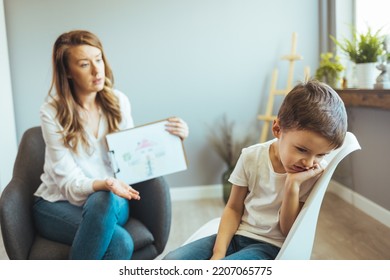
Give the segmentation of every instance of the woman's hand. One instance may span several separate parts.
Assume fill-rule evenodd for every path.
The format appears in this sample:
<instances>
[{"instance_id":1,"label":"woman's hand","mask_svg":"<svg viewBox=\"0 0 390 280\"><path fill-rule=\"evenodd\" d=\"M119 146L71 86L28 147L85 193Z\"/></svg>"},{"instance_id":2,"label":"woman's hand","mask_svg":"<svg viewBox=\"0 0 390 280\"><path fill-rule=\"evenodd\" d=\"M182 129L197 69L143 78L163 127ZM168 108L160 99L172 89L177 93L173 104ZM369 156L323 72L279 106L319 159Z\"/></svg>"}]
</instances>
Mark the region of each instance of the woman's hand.
<instances>
[{"instance_id":1,"label":"woman's hand","mask_svg":"<svg viewBox=\"0 0 390 280\"><path fill-rule=\"evenodd\" d=\"M183 140L188 137L189 133L189 131L187 123L181 119L177 117L172 117L168 119L168 123L166 125L166 130L172 134L177 136L181 138L181 140Z\"/></svg>"},{"instance_id":2,"label":"woman's hand","mask_svg":"<svg viewBox=\"0 0 390 280\"><path fill-rule=\"evenodd\" d=\"M122 181L114 178L107 178L105 181L106 186L108 190L121 197L125 198L129 200L140 200L139 192L134 189L130 186Z\"/></svg>"}]
</instances>

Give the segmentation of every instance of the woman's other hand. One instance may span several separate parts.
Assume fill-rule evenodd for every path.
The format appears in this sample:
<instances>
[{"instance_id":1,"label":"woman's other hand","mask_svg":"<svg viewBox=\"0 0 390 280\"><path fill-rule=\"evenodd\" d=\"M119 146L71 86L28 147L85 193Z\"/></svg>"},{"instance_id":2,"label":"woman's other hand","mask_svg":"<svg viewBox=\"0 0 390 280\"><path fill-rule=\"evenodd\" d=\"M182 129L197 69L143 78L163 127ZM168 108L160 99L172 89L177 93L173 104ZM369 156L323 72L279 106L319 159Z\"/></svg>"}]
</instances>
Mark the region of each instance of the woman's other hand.
<instances>
[{"instance_id":1,"label":"woman's other hand","mask_svg":"<svg viewBox=\"0 0 390 280\"><path fill-rule=\"evenodd\" d=\"M176 117L172 117L168 119L168 123L166 125L166 130L172 134L177 136L181 138L183 140L187 138L189 134L189 129L187 123L180 118Z\"/></svg>"},{"instance_id":2,"label":"woman's other hand","mask_svg":"<svg viewBox=\"0 0 390 280\"><path fill-rule=\"evenodd\" d=\"M106 186L110 191L119 196L125 198L129 200L140 200L139 192L134 189L130 186L122 181L114 178L107 178L105 181Z\"/></svg>"}]
</instances>

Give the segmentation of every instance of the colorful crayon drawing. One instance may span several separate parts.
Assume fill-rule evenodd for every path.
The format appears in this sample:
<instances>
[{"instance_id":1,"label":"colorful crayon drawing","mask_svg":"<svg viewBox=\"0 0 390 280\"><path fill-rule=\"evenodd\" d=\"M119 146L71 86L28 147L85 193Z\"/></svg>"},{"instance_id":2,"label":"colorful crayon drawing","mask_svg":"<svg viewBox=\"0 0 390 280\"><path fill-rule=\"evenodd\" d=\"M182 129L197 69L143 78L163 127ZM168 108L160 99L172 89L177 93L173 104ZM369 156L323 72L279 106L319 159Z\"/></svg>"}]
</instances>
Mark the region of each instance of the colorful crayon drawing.
<instances>
[{"instance_id":1,"label":"colorful crayon drawing","mask_svg":"<svg viewBox=\"0 0 390 280\"><path fill-rule=\"evenodd\" d=\"M165 129L166 120L110 134L106 137L109 150L112 156L112 165L114 170L116 170L116 177L125 181L130 184L136 183L160 176L166 175L187 169L187 164L184 149L181 141L179 137L169 134Z\"/></svg>"}]
</instances>

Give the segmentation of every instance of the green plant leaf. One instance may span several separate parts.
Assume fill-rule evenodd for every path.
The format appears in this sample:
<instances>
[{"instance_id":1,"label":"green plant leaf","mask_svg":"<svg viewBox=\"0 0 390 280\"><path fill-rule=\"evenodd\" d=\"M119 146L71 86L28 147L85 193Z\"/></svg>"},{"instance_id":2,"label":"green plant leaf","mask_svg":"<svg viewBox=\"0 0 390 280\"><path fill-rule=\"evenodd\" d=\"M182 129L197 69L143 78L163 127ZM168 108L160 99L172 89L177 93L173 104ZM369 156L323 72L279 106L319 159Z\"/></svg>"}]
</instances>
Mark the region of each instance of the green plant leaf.
<instances>
[{"instance_id":1,"label":"green plant leaf","mask_svg":"<svg viewBox=\"0 0 390 280\"><path fill-rule=\"evenodd\" d=\"M372 32L371 28L368 28L367 32L363 34L359 34L356 29L357 28L352 28L352 41L345 38L341 41L337 40L334 36L330 35L331 40L345 53L349 56L350 60L356 63L362 63L377 62L377 57L385 52L384 51L383 47L384 41L384 36L380 35L381 28L374 33Z\"/></svg>"},{"instance_id":2,"label":"green plant leaf","mask_svg":"<svg viewBox=\"0 0 390 280\"><path fill-rule=\"evenodd\" d=\"M319 66L316 71L315 76L316 79L327 83L332 86L334 86L341 77L341 72L346 68L340 63L340 59L338 56L334 56L333 53L327 52L329 53L323 53L320 55L321 59Z\"/></svg>"}]
</instances>

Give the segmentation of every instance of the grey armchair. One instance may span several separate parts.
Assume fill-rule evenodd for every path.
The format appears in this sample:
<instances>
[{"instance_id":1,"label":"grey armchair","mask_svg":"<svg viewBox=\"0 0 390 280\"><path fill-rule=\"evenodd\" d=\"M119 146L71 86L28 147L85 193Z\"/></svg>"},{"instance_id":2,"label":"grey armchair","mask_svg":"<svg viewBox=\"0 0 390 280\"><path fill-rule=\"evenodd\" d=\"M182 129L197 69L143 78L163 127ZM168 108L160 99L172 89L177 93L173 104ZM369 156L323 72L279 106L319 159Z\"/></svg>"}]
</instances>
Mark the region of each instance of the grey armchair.
<instances>
[{"instance_id":1,"label":"grey armchair","mask_svg":"<svg viewBox=\"0 0 390 280\"><path fill-rule=\"evenodd\" d=\"M70 246L49 240L42 237L36 232L32 215L33 194L41 182L40 177L43 171L45 145L40 127L32 127L25 132L20 143L14 166L13 177L4 190L0 198L0 225L5 249L10 259L68 259ZM132 203L131 217L125 226L126 230L132 235L135 245L135 250L132 259L154 259L164 250L169 234L171 222L171 202L169 188L164 178L162 177L133 185L140 192L142 199Z\"/></svg>"}]
</instances>

